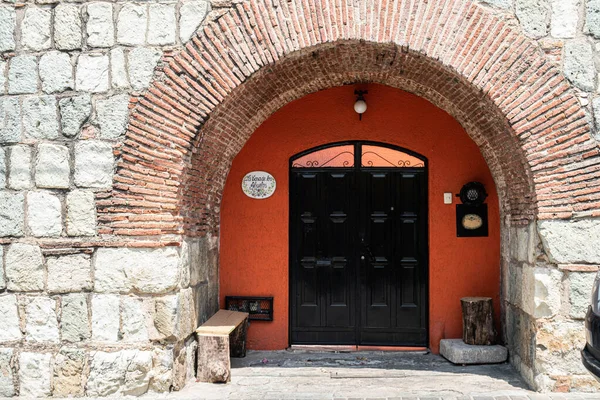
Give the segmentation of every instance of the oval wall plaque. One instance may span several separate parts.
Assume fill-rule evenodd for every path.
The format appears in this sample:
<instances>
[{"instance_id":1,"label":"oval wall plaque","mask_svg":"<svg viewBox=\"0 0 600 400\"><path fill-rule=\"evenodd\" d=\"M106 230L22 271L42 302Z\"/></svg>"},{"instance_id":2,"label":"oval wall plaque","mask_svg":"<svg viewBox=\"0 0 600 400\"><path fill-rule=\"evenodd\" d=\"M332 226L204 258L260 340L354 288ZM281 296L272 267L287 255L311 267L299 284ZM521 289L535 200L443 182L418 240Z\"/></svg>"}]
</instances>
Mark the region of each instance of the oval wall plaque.
<instances>
[{"instance_id":1,"label":"oval wall plaque","mask_svg":"<svg viewBox=\"0 0 600 400\"><path fill-rule=\"evenodd\" d=\"M262 171L254 171L245 175L242 181L242 190L248 197L256 199L265 199L269 197L274 193L276 186L275 178L269 173Z\"/></svg>"}]
</instances>

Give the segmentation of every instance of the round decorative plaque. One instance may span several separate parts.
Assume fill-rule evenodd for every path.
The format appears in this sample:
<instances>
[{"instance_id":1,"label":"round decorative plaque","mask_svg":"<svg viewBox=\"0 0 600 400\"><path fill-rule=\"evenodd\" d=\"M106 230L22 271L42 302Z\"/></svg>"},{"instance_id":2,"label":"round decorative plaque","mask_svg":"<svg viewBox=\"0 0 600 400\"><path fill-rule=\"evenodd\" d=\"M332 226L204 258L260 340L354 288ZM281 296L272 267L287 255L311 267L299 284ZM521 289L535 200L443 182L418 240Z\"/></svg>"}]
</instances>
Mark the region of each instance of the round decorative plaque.
<instances>
[{"instance_id":1,"label":"round decorative plaque","mask_svg":"<svg viewBox=\"0 0 600 400\"><path fill-rule=\"evenodd\" d=\"M245 175L242 181L242 190L248 197L256 199L265 199L271 196L274 192L276 188L276 182L274 177L269 173L262 171L254 171Z\"/></svg>"}]
</instances>

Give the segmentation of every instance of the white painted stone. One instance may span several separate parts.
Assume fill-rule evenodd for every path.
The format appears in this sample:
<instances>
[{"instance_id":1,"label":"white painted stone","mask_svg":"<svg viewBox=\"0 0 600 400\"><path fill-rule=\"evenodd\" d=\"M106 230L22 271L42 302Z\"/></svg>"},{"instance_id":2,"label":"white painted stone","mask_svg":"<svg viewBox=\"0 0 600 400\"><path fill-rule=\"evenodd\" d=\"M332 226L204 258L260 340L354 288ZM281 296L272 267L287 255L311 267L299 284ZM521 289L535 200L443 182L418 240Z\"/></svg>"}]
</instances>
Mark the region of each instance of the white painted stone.
<instances>
[{"instance_id":1,"label":"white painted stone","mask_svg":"<svg viewBox=\"0 0 600 400\"><path fill-rule=\"evenodd\" d=\"M104 139L116 139L124 135L126 129L129 113L129 96L126 94L118 94L106 99L98 100L96 106L98 123L100 127L100 137Z\"/></svg>"},{"instance_id":2,"label":"white painted stone","mask_svg":"<svg viewBox=\"0 0 600 400\"><path fill-rule=\"evenodd\" d=\"M119 47L120 48L115 48L110 51L111 73L111 79L113 89L122 89L129 88L129 81L126 68L125 61L125 55L123 49Z\"/></svg>"},{"instance_id":3,"label":"white painted stone","mask_svg":"<svg viewBox=\"0 0 600 400\"><path fill-rule=\"evenodd\" d=\"M68 236L92 236L96 234L96 222L94 194L92 192L80 190L73 190L66 197L67 209L66 228Z\"/></svg>"},{"instance_id":4,"label":"white painted stone","mask_svg":"<svg viewBox=\"0 0 600 400\"><path fill-rule=\"evenodd\" d=\"M92 340L98 341L117 342L119 338L119 327L120 323L119 318L119 296L110 294L98 294L92 296Z\"/></svg>"},{"instance_id":5,"label":"white painted stone","mask_svg":"<svg viewBox=\"0 0 600 400\"><path fill-rule=\"evenodd\" d=\"M579 17L579 8L582 0L551 0L551 6L552 15L551 22L551 35L556 38L572 38L576 36Z\"/></svg>"},{"instance_id":6,"label":"white painted stone","mask_svg":"<svg viewBox=\"0 0 600 400\"><path fill-rule=\"evenodd\" d=\"M37 187L44 188L69 188L70 173L69 156L69 150L67 146L43 143L38 146L35 168L35 182Z\"/></svg>"},{"instance_id":7,"label":"white painted stone","mask_svg":"<svg viewBox=\"0 0 600 400\"><path fill-rule=\"evenodd\" d=\"M148 21L148 15L147 6L144 4L140 4L126 3L121 9L118 14L117 27L117 42L121 44L130 45L143 45L145 42L146 32Z\"/></svg>"},{"instance_id":8,"label":"white painted stone","mask_svg":"<svg viewBox=\"0 0 600 400\"><path fill-rule=\"evenodd\" d=\"M3 326L0 330L0 342L6 342L19 340L23 337L20 328L16 295L12 294L5 294L0 296L0 326Z\"/></svg>"},{"instance_id":9,"label":"white painted stone","mask_svg":"<svg viewBox=\"0 0 600 400\"><path fill-rule=\"evenodd\" d=\"M26 49L36 51L44 50L50 48L51 44L51 19L52 17L51 10L32 6L28 6L25 11L25 15L21 24L21 44Z\"/></svg>"},{"instance_id":10,"label":"white painted stone","mask_svg":"<svg viewBox=\"0 0 600 400\"><path fill-rule=\"evenodd\" d=\"M133 395L138 396L146 392L148 388L151 375L150 373L152 366L152 353L149 351L126 350L112 353L102 352L95 352L91 354L90 373L87 384L87 396L107 396L112 394Z\"/></svg>"},{"instance_id":11,"label":"white painted stone","mask_svg":"<svg viewBox=\"0 0 600 400\"><path fill-rule=\"evenodd\" d=\"M561 220L547 220L538 222L538 230L546 253L553 262L561 264L572 264L583 263L600 264L600 220L584 220L571 221Z\"/></svg>"},{"instance_id":12,"label":"white painted stone","mask_svg":"<svg viewBox=\"0 0 600 400\"><path fill-rule=\"evenodd\" d=\"M516 15L525 34L532 38L540 38L546 36L548 32L548 22L549 6L547 0L516 0L515 7Z\"/></svg>"},{"instance_id":13,"label":"white painted stone","mask_svg":"<svg viewBox=\"0 0 600 400\"><path fill-rule=\"evenodd\" d=\"M586 273L572 272L568 274L569 280L569 286L570 314L571 318L578 319L584 319L589 305L591 301L591 296L594 280L596 276L596 273Z\"/></svg>"},{"instance_id":14,"label":"white painted stone","mask_svg":"<svg viewBox=\"0 0 600 400\"><path fill-rule=\"evenodd\" d=\"M162 4L150 4L149 9L148 38L148 43L152 45L163 45L174 44L176 39L176 13L175 4Z\"/></svg>"},{"instance_id":15,"label":"white painted stone","mask_svg":"<svg viewBox=\"0 0 600 400\"><path fill-rule=\"evenodd\" d=\"M13 360L14 350L11 348L2 348L0 351L0 396L7 397L11 397L15 395L15 390L13 378L13 366L14 362Z\"/></svg>"},{"instance_id":16,"label":"white painted stone","mask_svg":"<svg viewBox=\"0 0 600 400\"><path fill-rule=\"evenodd\" d=\"M89 94L81 94L83 95L60 99L59 104L61 118L62 132L64 136L72 138L78 135L83 125L88 119L91 113L91 98Z\"/></svg>"},{"instance_id":17,"label":"white painted stone","mask_svg":"<svg viewBox=\"0 0 600 400\"><path fill-rule=\"evenodd\" d=\"M54 26L54 40L57 48L63 50L72 50L81 48L82 44L82 24L79 6L80 5L64 3L60 3L55 7Z\"/></svg>"},{"instance_id":18,"label":"white painted stone","mask_svg":"<svg viewBox=\"0 0 600 400\"><path fill-rule=\"evenodd\" d=\"M62 340L74 343L90 339L91 335L88 311L88 304L86 294L70 294L62 297L61 336Z\"/></svg>"},{"instance_id":19,"label":"white painted stone","mask_svg":"<svg viewBox=\"0 0 600 400\"><path fill-rule=\"evenodd\" d=\"M0 237L13 236L23 236L24 232L24 194L5 191L0 191Z\"/></svg>"},{"instance_id":20,"label":"white painted stone","mask_svg":"<svg viewBox=\"0 0 600 400\"><path fill-rule=\"evenodd\" d=\"M180 8L179 31L181 41L185 43L191 38L205 18L209 10L209 3L206 1L198 1L194 0L192 1L188 1L182 4Z\"/></svg>"},{"instance_id":21,"label":"white painted stone","mask_svg":"<svg viewBox=\"0 0 600 400\"><path fill-rule=\"evenodd\" d=\"M76 89L79 91L85 91L94 93L107 91L109 88L109 57L106 55L93 53L95 54L83 54L79 56L76 71Z\"/></svg>"},{"instance_id":22,"label":"white painted stone","mask_svg":"<svg viewBox=\"0 0 600 400\"><path fill-rule=\"evenodd\" d=\"M592 91L595 89L595 84L596 72L593 57L593 50L591 44L585 39L576 39L571 41L566 42L564 56L564 72L566 77L576 86L583 90Z\"/></svg>"},{"instance_id":23,"label":"white painted stone","mask_svg":"<svg viewBox=\"0 0 600 400\"><path fill-rule=\"evenodd\" d=\"M51 395L52 355L48 353L37 353L21 352L19 359L19 371L20 397L47 397Z\"/></svg>"},{"instance_id":24,"label":"white painted stone","mask_svg":"<svg viewBox=\"0 0 600 400\"><path fill-rule=\"evenodd\" d=\"M24 98L22 107L23 119L23 126L24 134L27 138L40 139L57 139L59 134L59 129L57 113L57 105L55 96L32 96Z\"/></svg>"},{"instance_id":25,"label":"white painted stone","mask_svg":"<svg viewBox=\"0 0 600 400\"><path fill-rule=\"evenodd\" d=\"M59 338L58 323L56 309L56 300L45 297L31 297L26 300L25 312L26 316L26 340L30 342L44 342L59 343Z\"/></svg>"},{"instance_id":26,"label":"white painted stone","mask_svg":"<svg viewBox=\"0 0 600 400\"><path fill-rule=\"evenodd\" d=\"M33 236L40 237L53 237L60 236L62 229L62 209L60 199L56 196L48 192L40 191L30 191L27 195L27 225Z\"/></svg>"},{"instance_id":27,"label":"white painted stone","mask_svg":"<svg viewBox=\"0 0 600 400\"><path fill-rule=\"evenodd\" d=\"M513 0L483 0L483 2L499 8L506 9L511 8Z\"/></svg>"},{"instance_id":28,"label":"white painted stone","mask_svg":"<svg viewBox=\"0 0 600 400\"><path fill-rule=\"evenodd\" d=\"M21 137L21 110L18 98L16 97L4 97L0 96L0 143L16 143L20 141Z\"/></svg>"},{"instance_id":29,"label":"white painted stone","mask_svg":"<svg viewBox=\"0 0 600 400\"><path fill-rule=\"evenodd\" d=\"M14 33L16 25L16 13L14 7L0 7L0 52L14 50L16 45L15 40Z\"/></svg>"},{"instance_id":30,"label":"white painted stone","mask_svg":"<svg viewBox=\"0 0 600 400\"><path fill-rule=\"evenodd\" d=\"M43 257L39 246L22 243L13 243L8 248L5 261L5 270L7 282L7 289L15 291L36 291L44 289L44 274Z\"/></svg>"},{"instance_id":31,"label":"white painted stone","mask_svg":"<svg viewBox=\"0 0 600 400\"><path fill-rule=\"evenodd\" d=\"M91 260L89 255L81 254L74 254L57 257L51 257L47 258L48 277L47 284L48 291L51 293L65 293L72 292L87 291L92 289L91 264Z\"/></svg>"},{"instance_id":32,"label":"white painted stone","mask_svg":"<svg viewBox=\"0 0 600 400\"><path fill-rule=\"evenodd\" d=\"M93 2L88 4L87 9L88 20L86 25L87 37L87 45L95 47L111 47L114 43L113 7L111 3L105 2Z\"/></svg>"},{"instance_id":33,"label":"white painted stone","mask_svg":"<svg viewBox=\"0 0 600 400\"><path fill-rule=\"evenodd\" d=\"M122 338L123 341L128 342L143 342L149 340L148 330L146 324L146 316L149 311L144 303L143 299L134 297L124 296L121 300Z\"/></svg>"},{"instance_id":34,"label":"white painted stone","mask_svg":"<svg viewBox=\"0 0 600 400\"><path fill-rule=\"evenodd\" d=\"M76 143L74 147L74 166L75 170L74 177L74 183L79 187L106 188L110 188L112 183L114 164L114 159L112 147L110 143L94 140L87 140Z\"/></svg>"},{"instance_id":35,"label":"white painted stone","mask_svg":"<svg viewBox=\"0 0 600 400\"><path fill-rule=\"evenodd\" d=\"M131 86L136 90L145 90L149 85L153 76L154 70L162 54L159 50L148 48L137 47L130 51L128 57L128 69Z\"/></svg>"},{"instance_id":36,"label":"white painted stone","mask_svg":"<svg viewBox=\"0 0 600 400\"><path fill-rule=\"evenodd\" d=\"M17 145L9 147L9 159L10 165L8 173L8 186L9 188L18 190L27 189L32 187L31 169L31 150L30 146L24 145Z\"/></svg>"},{"instance_id":37,"label":"white painted stone","mask_svg":"<svg viewBox=\"0 0 600 400\"><path fill-rule=\"evenodd\" d=\"M38 85L37 60L36 56L30 55L19 55L10 59L8 75L8 90L9 94L17 94L36 93Z\"/></svg>"},{"instance_id":38,"label":"white painted stone","mask_svg":"<svg viewBox=\"0 0 600 400\"><path fill-rule=\"evenodd\" d=\"M65 91L65 90L74 88L73 69L69 54L57 51L53 51L44 54L40 59L39 66L39 72L42 84L42 89L47 93L53 93Z\"/></svg>"}]
</instances>

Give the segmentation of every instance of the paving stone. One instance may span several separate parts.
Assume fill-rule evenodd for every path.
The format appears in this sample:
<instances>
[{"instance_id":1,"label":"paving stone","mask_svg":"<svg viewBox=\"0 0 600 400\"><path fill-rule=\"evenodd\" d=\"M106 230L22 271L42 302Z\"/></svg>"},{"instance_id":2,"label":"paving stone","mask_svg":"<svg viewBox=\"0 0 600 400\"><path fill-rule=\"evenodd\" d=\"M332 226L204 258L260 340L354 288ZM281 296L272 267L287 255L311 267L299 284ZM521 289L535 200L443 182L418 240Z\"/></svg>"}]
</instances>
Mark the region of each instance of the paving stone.
<instances>
[{"instance_id":1,"label":"paving stone","mask_svg":"<svg viewBox=\"0 0 600 400\"><path fill-rule=\"evenodd\" d=\"M116 139L124 135L126 129L129 113L129 96L126 94L119 94L106 99L98 100L96 106L98 123L100 127L100 137L104 139Z\"/></svg>"},{"instance_id":2,"label":"paving stone","mask_svg":"<svg viewBox=\"0 0 600 400\"><path fill-rule=\"evenodd\" d=\"M115 48L110 51L111 71L111 79L113 89L122 89L129 88L129 81L126 68L125 61L125 56L124 52L122 48Z\"/></svg>"},{"instance_id":3,"label":"paving stone","mask_svg":"<svg viewBox=\"0 0 600 400\"><path fill-rule=\"evenodd\" d=\"M91 96L88 94L81 94L83 95L60 99L59 101L59 105L61 117L62 131L63 135L70 138L74 137L78 135L83 125L88 119L91 113Z\"/></svg>"},{"instance_id":4,"label":"paving stone","mask_svg":"<svg viewBox=\"0 0 600 400\"><path fill-rule=\"evenodd\" d=\"M62 229L62 209L60 199L56 196L48 192L38 191L30 191L27 195L27 221L28 227L34 237L55 237L60 236Z\"/></svg>"},{"instance_id":5,"label":"paving stone","mask_svg":"<svg viewBox=\"0 0 600 400\"><path fill-rule=\"evenodd\" d=\"M147 342L149 339L148 330L146 324L146 317L150 311L144 302L142 298L123 296L121 300L122 330L121 338L125 342Z\"/></svg>"},{"instance_id":6,"label":"paving stone","mask_svg":"<svg viewBox=\"0 0 600 400\"><path fill-rule=\"evenodd\" d=\"M114 45L113 7L111 3L103 2L92 2L87 5L88 20L86 25L87 37L87 45L95 47L109 47Z\"/></svg>"},{"instance_id":7,"label":"paving stone","mask_svg":"<svg viewBox=\"0 0 600 400\"><path fill-rule=\"evenodd\" d=\"M94 140L88 140L86 141L81 141L75 144L74 179L75 184L80 187L103 188L110 188L112 184L114 161L112 146L110 143Z\"/></svg>"},{"instance_id":8,"label":"paving stone","mask_svg":"<svg viewBox=\"0 0 600 400\"><path fill-rule=\"evenodd\" d=\"M84 370L86 363L86 354L84 350L78 349L71 349L61 348L60 352L56 355L54 364L53 375L53 397L84 397Z\"/></svg>"},{"instance_id":9,"label":"paving stone","mask_svg":"<svg viewBox=\"0 0 600 400\"><path fill-rule=\"evenodd\" d=\"M548 32L548 26L547 22L549 13L549 5L547 0L516 0L515 5L516 15L526 35L532 38L540 38L546 36Z\"/></svg>"},{"instance_id":10,"label":"paving stone","mask_svg":"<svg viewBox=\"0 0 600 400\"><path fill-rule=\"evenodd\" d=\"M181 42L186 42L191 38L205 18L209 10L209 3L206 1L187 1L182 4L180 8L179 29Z\"/></svg>"},{"instance_id":11,"label":"paving stone","mask_svg":"<svg viewBox=\"0 0 600 400\"><path fill-rule=\"evenodd\" d=\"M2 348L0 351L0 396L7 397L11 397L15 395L15 390L13 378L13 366L15 362L13 358L14 356L14 350L11 348Z\"/></svg>"},{"instance_id":12,"label":"paving stone","mask_svg":"<svg viewBox=\"0 0 600 400\"><path fill-rule=\"evenodd\" d=\"M128 57L128 69L131 86L136 90L145 90L149 85L153 76L154 70L161 56L161 52L155 49L138 47L130 51Z\"/></svg>"},{"instance_id":13,"label":"paving stone","mask_svg":"<svg viewBox=\"0 0 600 400\"><path fill-rule=\"evenodd\" d=\"M176 39L176 13L175 4L162 4L153 4L149 5L148 43L152 45L165 45L174 44Z\"/></svg>"},{"instance_id":14,"label":"paving stone","mask_svg":"<svg viewBox=\"0 0 600 400\"><path fill-rule=\"evenodd\" d=\"M120 324L119 315L119 296L110 294L94 294L91 301L92 307L92 340L98 341L117 342L119 338L119 328Z\"/></svg>"},{"instance_id":15,"label":"paving stone","mask_svg":"<svg viewBox=\"0 0 600 400\"><path fill-rule=\"evenodd\" d=\"M501 363L506 361L509 353L505 347L498 345L482 346L465 344L462 339L442 339L440 342L440 354L450 361L455 364L478 364Z\"/></svg>"},{"instance_id":16,"label":"paving stone","mask_svg":"<svg viewBox=\"0 0 600 400\"><path fill-rule=\"evenodd\" d=\"M12 294L4 294L0 296L0 323L2 327L0 330L0 342L6 342L18 340L22 339L22 334L19 323L18 310L16 295Z\"/></svg>"},{"instance_id":17,"label":"paving stone","mask_svg":"<svg viewBox=\"0 0 600 400\"><path fill-rule=\"evenodd\" d=\"M46 53L40 58L39 69L40 76L42 83L42 89L47 93L53 93L65 91L65 90L74 88L73 69L70 59L70 56L66 53L54 51Z\"/></svg>"},{"instance_id":18,"label":"paving stone","mask_svg":"<svg viewBox=\"0 0 600 400\"><path fill-rule=\"evenodd\" d=\"M52 355L48 353L39 353L21 352L19 358L19 370L20 396L25 397L47 397L51 395L52 359Z\"/></svg>"},{"instance_id":19,"label":"paving stone","mask_svg":"<svg viewBox=\"0 0 600 400\"><path fill-rule=\"evenodd\" d=\"M23 128L24 134L27 138L40 139L56 139L59 135L59 129L57 113L57 105L55 96L31 96L23 99L22 109L23 119Z\"/></svg>"},{"instance_id":20,"label":"paving stone","mask_svg":"<svg viewBox=\"0 0 600 400\"><path fill-rule=\"evenodd\" d=\"M0 143L16 143L20 141L21 137L21 109L18 98L14 97L4 97L0 96Z\"/></svg>"},{"instance_id":21,"label":"paving stone","mask_svg":"<svg viewBox=\"0 0 600 400\"><path fill-rule=\"evenodd\" d=\"M70 175L69 154L69 150L66 146L43 143L38 146L35 168L35 182L37 187L44 188L69 188Z\"/></svg>"},{"instance_id":22,"label":"paving stone","mask_svg":"<svg viewBox=\"0 0 600 400\"><path fill-rule=\"evenodd\" d=\"M8 174L8 186L9 188L18 190L27 189L32 187L31 169L31 153L32 155L31 147L26 145L16 145L8 148L9 150L9 162L10 162Z\"/></svg>"},{"instance_id":23,"label":"paving stone","mask_svg":"<svg viewBox=\"0 0 600 400\"><path fill-rule=\"evenodd\" d=\"M92 236L96 234L96 212L93 192L80 190L72 190L67 196L67 211L66 228L68 236Z\"/></svg>"},{"instance_id":24,"label":"paving stone","mask_svg":"<svg viewBox=\"0 0 600 400\"><path fill-rule=\"evenodd\" d=\"M59 339L58 320L56 310L56 300L45 297L31 297L26 300L25 310L26 318L26 340L29 342L45 342L58 343Z\"/></svg>"},{"instance_id":25,"label":"paving stone","mask_svg":"<svg viewBox=\"0 0 600 400\"><path fill-rule=\"evenodd\" d=\"M573 272L568 274L569 286L569 298L571 305L569 314L571 318L578 319L584 319L590 302L593 285L596 273L585 273Z\"/></svg>"},{"instance_id":26,"label":"paving stone","mask_svg":"<svg viewBox=\"0 0 600 400\"><path fill-rule=\"evenodd\" d=\"M76 89L79 91L85 91L94 93L107 91L109 88L109 57L106 55L93 53L95 54L83 54L79 56L76 71Z\"/></svg>"},{"instance_id":27,"label":"paving stone","mask_svg":"<svg viewBox=\"0 0 600 400\"><path fill-rule=\"evenodd\" d=\"M14 8L8 7L0 7L0 52L15 50L16 46L14 34L15 29L16 25L16 13Z\"/></svg>"},{"instance_id":28,"label":"paving stone","mask_svg":"<svg viewBox=\"0 0 600 400\"><path fill-rule=\"evenodd\" d=\"M48 257L47 262L48 273L47 288L50 293L65 293L72 292L87 291L92 289L91 259L89 255L81 254L74 254L57 257Z\"/></svg>"},{"instance_id":29,"label":"paving stone","mask_svg":"<svg viewBox=\"0 0 600 400\"><path fill-rule=\"evenodd\" d=\"M117 25L117 42L121 44L130 45L143 45L145 42L147 25L148 23L148 12L147 5L141 4L126 3L120 10L118 14Z\"/></svg>"},{"instance_id":30,"label":"paving stone","mask_svg":"<svg viewBox=\"0 0 600 400\"><path fill-rule=\"evenodd\" d=\"M550 0L552 13L551 26L551 35L556 38L572 38L576 36L579 17L579 8L582 0Z\"/></svg>"},{"instance_id":31,"label":"paving stone","mask_svg":"<svg viewBox=\"0 0 600 400\"><path fill-rule=\"evenodd\" d=\"M21 24L21 43L23 47L29 50L37 51L49 49L51 45L51 21L52 15L50 10L32 6L28 6L25 11L25 15Z\"/></svg>"},{"instance_id":32,"label":"paving stone","mask_svg":"<svg viewBox=\"0 0 600 400\"><path fill-rule=\"evenodd\" d=\"M75 343L90 339L91 335L88 308L87 295L78 293L76 294L69 294L62 297L61 330L61 337L63 341Z\"/></svg>"},{"instance_id":33,"label":"paving stone","mask_svg":"<svg viewBox=\"0 0 600 400\"><path fill-rule=\"evenodd\" d=\"M5 191L0 191L0 237L14 236L18 237L24 235L24 194Z\"/></svg>"},{"instance_id":34,"label":"paving stone","mask_svg":"<svg viewBox=\"0 0 600 400\"><path fill-rule=\"evenodd\" d=\"M63 50L74 50L82 47L82 23L79 5L75 4L61 3L55 7L54 26L54 40L57 48Z\"/></svg>"},{"instance_id":35,"label":"paving stone","mask_svg":"<svg viewBox=\"0 0 600 400\"><path fill-rule=\"evenodd\" d=\"M38 83L37 60L36 56L30 55L19 55L10 59L8 75L8 90L9 94L20 94L35 93L38 87Z\"/></svg>"}]
</instances>

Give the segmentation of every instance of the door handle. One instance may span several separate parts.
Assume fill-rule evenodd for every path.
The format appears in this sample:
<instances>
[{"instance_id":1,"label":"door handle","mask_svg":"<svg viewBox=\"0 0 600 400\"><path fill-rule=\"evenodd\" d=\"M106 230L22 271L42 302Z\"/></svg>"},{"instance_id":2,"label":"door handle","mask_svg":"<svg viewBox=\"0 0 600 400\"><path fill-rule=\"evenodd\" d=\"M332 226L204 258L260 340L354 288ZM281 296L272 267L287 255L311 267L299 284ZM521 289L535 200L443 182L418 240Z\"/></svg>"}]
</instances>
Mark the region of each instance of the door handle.
<instances>
[{"instance_id":1,"label":"door handle","mask_svg":"<svg viewBox=\"0 0 600 400\"><path fill-rule=\"evenodd\" d=\"M316 261L316 266L319 267L324 267L331 266L331 259L320 259Z\"/></svg>"}]
</instances>

